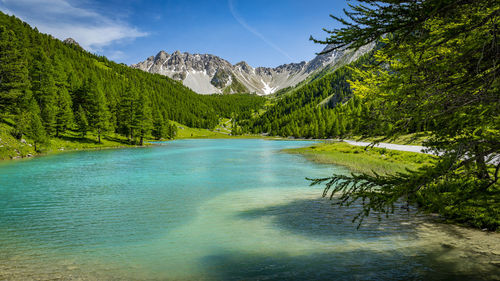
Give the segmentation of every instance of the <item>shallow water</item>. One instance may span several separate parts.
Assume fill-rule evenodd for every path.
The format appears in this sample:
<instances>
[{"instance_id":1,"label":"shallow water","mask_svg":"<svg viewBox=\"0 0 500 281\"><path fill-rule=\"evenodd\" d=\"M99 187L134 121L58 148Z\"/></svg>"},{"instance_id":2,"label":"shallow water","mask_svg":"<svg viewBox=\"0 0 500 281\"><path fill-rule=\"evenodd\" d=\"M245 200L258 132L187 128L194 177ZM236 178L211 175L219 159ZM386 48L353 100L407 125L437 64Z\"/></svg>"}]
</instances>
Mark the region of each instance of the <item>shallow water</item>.
<instances>
[{"instance_id":1,"label":"shallow water","mask_svg":"<svg viewBox=\"0 0 500 281\"><path fill-rule=\"evenodd\" d=\"M179 140L148 148L74 152L21 161L0 163L0 279L20 280L24 279L157 280L333 280L390 280L413 279L421 280L500 279L500 238L498 234L484 232L431 222L428 218L401 211L387 219L368 218L359 231L351 221L358 208L340 209L321 197L321 187L309 187L304 177L324 177L333 173L348 173L344 168L315 164L295 155L280 153L281 149L303 146L312 143L304 141L230 140Z\"/></svg>"}]
</instances>

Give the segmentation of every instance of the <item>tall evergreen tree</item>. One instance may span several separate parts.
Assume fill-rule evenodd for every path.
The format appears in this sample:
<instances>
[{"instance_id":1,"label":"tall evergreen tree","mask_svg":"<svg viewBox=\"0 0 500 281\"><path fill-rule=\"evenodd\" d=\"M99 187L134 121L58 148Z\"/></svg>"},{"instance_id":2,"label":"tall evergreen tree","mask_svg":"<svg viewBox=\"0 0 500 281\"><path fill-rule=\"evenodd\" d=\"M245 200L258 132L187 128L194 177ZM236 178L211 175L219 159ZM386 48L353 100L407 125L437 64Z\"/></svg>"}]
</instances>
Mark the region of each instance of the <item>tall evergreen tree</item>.
<instances>
[{"instance_id":1,"label":"tall evergreen tree","mask_svg":"<svg viewBox=\"0 0 500 281\"><path fill-rule=\"evenodd\" d=\"M56 104L57 90L53 76L53 70L49 60L44 51L39 48L36 52L34 57L34 61L32 65L30 74L31 78L32 91L34 96L38 102L40 107L40 113L44 127L49 135L53 135L56 131L56 117L57 111Z\"/></svg>"},{"instance_id":2,"label":"tall evergreen tree","mask_svg":"<svg viewBox=\"0 0 500 281\"><path fill-rule=\"evenodd\" d=\"M48 143L49 141L47 134L41 120L40 115L40 110L37 101L33 98L27 97L21 111L17 114L16 119L16 130L19 138L25 135L33 141L35 151L39 151L40 145Z\"/></svg>"},{"instance_id":3,"label":"tall evergreen tree","mask_svg":"<svg viewBox=\"0 0 500 281\"><path fill-rule=\"evenodd\" d=\"M149 100L145 94L139 95L136 103L137 105L137 110L135 111L136 117L134 118L137 122L137 129L136 131L139 138L139 145L143 146L144 138L149 135L153 127L152 113Z\"/></svg>"},{"instance_id":4,"label":"tall evergreen tree","mask_svg":"<svg viewBox=\"0 0 500 281\"><path fill-rule=\"evenodd\" d=\"M370 67L358 68L353 84L354 92L374 104L373 122L390 121L394 124L386 136L390 137L435 124L425 145L439 156L435 164L408 173L385 176L355 175L335 175L328 180L327 189L331 187L334 193L340 192L342 202L349 204L361 198L364 203L363 215L372 210L389 213L400 198L409 202L426 202L429 209L447 214L454 214L449 210L459 210L464 202L476 200L487 202L485 198L498 198L500 191L498 184L500 162L494 160L500 152L500 101L499 97L500 75L498 34L500 22L500 2L493 0L466 0L382 1L359 0L360 4L352 6L353 11L346 11L346 19L334 17L345 26L329 32L330 37L316 42L332 44L337 48L345 47L356 48L380 39L383 43L376 55L377 63ZM483 227L498 227L498 221L481 221ZM487 211L486 205L478 213ZM493 217L498 218L498 209Z\"/></svg>"},{"instance_id":5,"label":"tall evergreen tree","mask_svg":"<svg viewBox=\"0 0 500 281\"><path fill-rule=\"evenodd\" d=\"M41 144L44 144L49 141L44 127L42 124L42 121L38 114L31 112L29 115L28 132L27 136L33 140L34 146L35 151L37 151Z\"/></svg>"},{"instance_id":6,"label":"tall evergreen tree","mask_svg":"<svg viewBox=\"0 0 500 281\"><path fill-rule=\"evenodd\" d=\"M154 110L152 115L153 121L152 135L155 139L159 140L163 138L165 136L167 136L167 130L166 125L167 125L164 120L162 115L157 111L159 110Z\"/></svg>"},{"instance_id":7,"label":"tall evergreen tree","mask_svg":"<svg viewBox=\"0 0 500 281\"><path fill-rule=\"evenodd\" d=\"M73 121L72 101L66 88L60 88L57 90L56 105L56 115L55 126L56 132L55 136L58 137L60 133L66 131L71 125Z\"/></svg>"},{"instance_id":8,"label":"tall evergreen tree","mask_svg":"<svg viewBox=\"0 0 500 281\"><path fill-rule=\"evenodd\" d=\"M19 101L29 90L30 84L29 84L27 63L26 61L25 54L16 37L13 31L7 30L4 26L0 26L0 115L7 114L19 114L18 109Z\"/></svg>"},{"instance_id":9,"label":"tall evergreen tree","mask_svg":"<svg viewBox=\"0 0 500 281\"><path fill-rule=\"evenodd\" d=\"M167 135L169 139L173 139L175 138L177 134L178 128L174 123L168 122L167 126L168 130L168 134Z\"/></svg>"},{"instance_id":10,"label":"tall evergreen tree","mask_svg":"<svg viewBox=\"0 0 500 281\"><path fill-rule=\"evenodd\" d=\"M131 84L129 84L123 93L121 101L119 106L120 108L118 120L119 126L119 131L124 135L132 142L135 135L135 131L138 127L137 113L136 113L138 106L137 102L138 98L138 93L135 87Z\"/></svg>"},{"instance_id":11,"label":"tall evergreen tree","mask_svg":"<svg viewBox=\"0 0 500 281\"><path fill-rule=\"evenodd\" d=\"M88 115L89 125L97 134L98 143L101 143L101 135L108 131L110 114L107 106L107 102L103 92L100 88L95 88L97 89L92 89L90 93L91 103L88 108Z\"/></svg>"},{"instance_id":12,"label":"tall evergreen tree","mask_svg":"<svg viewBox=\"0 0 500 281\"><path fill-rule=\"evenodd\" d=\"M78 109L75 114L75 116L76 130L80 133L80 137L83 138L86 136L88 130L88 126L89 126L85 111L81 105L78 108Z\"/></svg>"}]
</instances>

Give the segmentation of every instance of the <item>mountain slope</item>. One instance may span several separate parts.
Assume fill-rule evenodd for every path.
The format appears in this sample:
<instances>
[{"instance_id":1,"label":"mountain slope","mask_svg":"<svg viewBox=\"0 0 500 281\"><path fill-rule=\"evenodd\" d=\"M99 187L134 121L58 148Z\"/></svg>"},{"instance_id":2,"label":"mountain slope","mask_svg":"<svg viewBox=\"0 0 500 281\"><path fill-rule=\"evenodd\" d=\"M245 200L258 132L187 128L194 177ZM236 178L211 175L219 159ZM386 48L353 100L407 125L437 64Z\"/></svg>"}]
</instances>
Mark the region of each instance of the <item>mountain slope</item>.
<instances>
[{"instance_id":1,"label":"mountain slope","mask_svg":"<svg viewBox=\"0 0 500 281\"><path fill-rule=\"evenodd\" d=\"M76 142L96 142L98 146L105 142L107 138L119 138L128 143L142 143L143 139L152 138L172 138L172 120L190 127L213 129L222 117L230 118L234 114L240 114L259 109L264 102L264 98L252 95L231 95L203 96L197 94L177 81L164 76L147 73L90 53L84 50L72 39L68 39L63 42L40 32L14 16L9 16L0 12L0 130L2 130L0 145L8 151L0 154L10 156L14 141L10 141L10 136L21 142L22 139L33 145L33 150L45 149L51 144L70 139ZM94 136L93 140L88 140L85 136Z\"/></svg>"},{"instance_id":2,"label":"mountain slope","mask_svg":"<svg viewBox=\"0 0 500 281\"><path fill-rule=\"evenodd\" d=\"M275 102L267 107L266 111L249 119L238 118L238 125L242 127L242 131L276 136L310 138L318 138L341 137L349 133L357 133L369 129L373 130L377 128L364 128L360 117L368 111L367 104L363 103L358 97L353 96L348 81L353 78L353 71L347 66L343 66L329 73L319 73L297 87L288 89L284 95L277 94ZM350 63L349 66L356 67L372 63L373 57L373 52L369 52Z\"/></svg>"},{"instance_id":3,"label":"mountain slope","mask_svg":"<svg viewBox=\"0 0 500 281\"><path fill-rule=\"evenodd\" d=\"M372 49L374 45L368 45L356 51L347 50L333 51L327 54L319 55L309 62L305 62L285 64L274 68L262 67L253 68L243 61L233 65L228 61L214 55L182 53L177 51L171 54L161 50L156 56L151 56L144 61L130 66L151 73L161 74L180 81L195 92L202 94L248 92L264 95L268 95L288 87L294 86L327 67L332 71L355 60ZM326 51L330 46L325 47Z\"/></svg>"}]
</instances>

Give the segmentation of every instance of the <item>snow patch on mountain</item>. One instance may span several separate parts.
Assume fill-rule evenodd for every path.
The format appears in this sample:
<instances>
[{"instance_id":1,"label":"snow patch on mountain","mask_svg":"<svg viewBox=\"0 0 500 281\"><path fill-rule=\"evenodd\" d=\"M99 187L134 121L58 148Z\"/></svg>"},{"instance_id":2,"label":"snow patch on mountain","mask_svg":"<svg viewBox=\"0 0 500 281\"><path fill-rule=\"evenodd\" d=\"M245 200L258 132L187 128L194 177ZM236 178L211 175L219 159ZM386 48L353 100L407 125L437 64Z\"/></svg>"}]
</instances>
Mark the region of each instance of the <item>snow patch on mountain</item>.
<instances>
[{"instance_id":1,"label":"snow patch on mountain","mask_svg":"<svg viewBox=\"0 0 500 281\"><path fill-rule=\"evenodd\" d=\"M201 94L226 93L233 93L236 89L261 95L268 95L284 88L296 85L314 73L326 67L335 69L354 61L374 48L374 44L370 44L357 50L335 50L328 53L316 56L312 61L286 64L274 68L264 67L254 68L243 61L233 65L226 60L211 54L191 54L178 51L171 54L161 50L156 56L151 56L144 61L130 66L147 72L161 74L180 81L194 91ZM333 46L327 46L324 50L330 50Z\"/></svg>"},{"instance_id":2,"label":"snow patch on mountain","mask_svg":"<svg viewBox=\"0 0 500 281\"><path fill-rule=\"evenodd\" d=\"M261 81L264 86L262 89L263 93L266 95L268 95L274 93L274 92L276 88L271 88L268 83L264 82L261 78Z\"/></svg>"}]
</instances>

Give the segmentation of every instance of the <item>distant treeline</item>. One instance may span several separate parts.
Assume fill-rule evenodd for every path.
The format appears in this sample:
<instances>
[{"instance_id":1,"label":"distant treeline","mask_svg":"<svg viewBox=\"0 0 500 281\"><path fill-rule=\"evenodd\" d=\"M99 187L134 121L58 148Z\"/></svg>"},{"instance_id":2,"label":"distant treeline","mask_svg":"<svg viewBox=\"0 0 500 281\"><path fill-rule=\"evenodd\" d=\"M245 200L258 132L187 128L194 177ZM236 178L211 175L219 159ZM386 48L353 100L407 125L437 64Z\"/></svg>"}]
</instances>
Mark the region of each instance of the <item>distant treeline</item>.
<instances>
[{"instance_id":1,"label":"distant treeline","mask_svg":"<svg viewBox=\"0 0 500 281\"><path fill-rule=\"evenodd\" d=\"M281 93L276 103L271 106L262 114L250 119L239 118L239 122L242 132L253 133L265 133L277 136L291 136L305 138L318 138L343 137L347 135L382 135L391 129L393 122L388 119L384 122L383 113L374 110L374 104L362 98L353 95L349 82L355 78L355 68L369 67L374 61L373 52L370 52L349 65L341 67L326 75L305 85L301 85L296 89L290 88L287 93ZM404 133L412 133L432 129L434 124L410 123L406 128Z\"/></svg>"}]
</instances>

